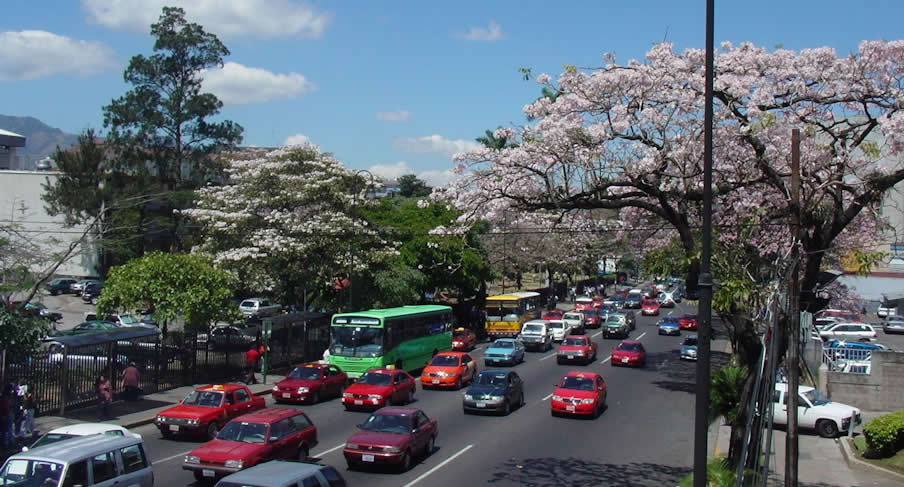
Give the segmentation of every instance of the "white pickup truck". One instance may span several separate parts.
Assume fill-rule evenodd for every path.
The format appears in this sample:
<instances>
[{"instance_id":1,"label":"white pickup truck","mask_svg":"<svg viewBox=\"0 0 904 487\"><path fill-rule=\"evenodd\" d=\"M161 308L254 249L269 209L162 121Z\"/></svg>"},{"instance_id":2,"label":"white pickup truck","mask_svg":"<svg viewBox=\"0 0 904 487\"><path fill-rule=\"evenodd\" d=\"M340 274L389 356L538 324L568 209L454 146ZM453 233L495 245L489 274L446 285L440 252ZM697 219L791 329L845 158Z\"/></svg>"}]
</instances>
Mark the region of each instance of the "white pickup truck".
<instances>
[{"instance_id":1,"label":"white pickup truck","mask_svg":"<svg viewBox=\"0 0 904 487\"><path fill-rule=\"evenodd\" d=\"M547 351L551 349L553 345L553 337L551 331L548 326L548 322L544 320L532 320L527 322L523 325L521 333L519 337L527 350Z\"/></svg>"},{"instance_id":2,"label":"white pickup truck","mask_svg":"<svg viewBox=\"0 0 904 487\"><path fill-rule=\"evenodd\" d=\"M860 410L851 406L830 401L818 391L811 387L805 386L798 386L798 423L801 428L815 429L820 436L828 438L834 438L849 428L851 420L855 426L861 423L861 417ZM786 383L776 383L775 388L773 410L773 423L786 426L788 417L788 392Z\"/></svg>"},{"instance_id":3,"label":"white pickup truck","mask_svg":"<svg viewBox=\"0 0 904 487\"><path fill-rule=\"evenodd\" d=\"M239 306L239 309L245 316L250 318L271 316L279 313L282 308L280 304L271 302L271 301L265 298L249 298L242 301Z\"/></svg>"}]
</instances>

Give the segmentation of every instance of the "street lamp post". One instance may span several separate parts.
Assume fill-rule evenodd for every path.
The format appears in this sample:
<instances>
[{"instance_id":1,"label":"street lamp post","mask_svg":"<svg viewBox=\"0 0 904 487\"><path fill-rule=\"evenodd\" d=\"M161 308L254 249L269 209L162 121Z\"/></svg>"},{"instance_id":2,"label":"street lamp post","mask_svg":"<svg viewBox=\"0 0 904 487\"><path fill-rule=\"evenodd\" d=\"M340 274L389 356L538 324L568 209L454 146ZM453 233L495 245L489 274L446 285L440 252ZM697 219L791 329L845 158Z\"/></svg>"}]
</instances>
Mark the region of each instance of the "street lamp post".
<instances>
[{"instance_id":1,"label":"street lamp post","mask_svg":"<svg viewBox=\"0 0 904 487\"><path fill-rule=\"evenodd\" d=\"M354 268L354 254L350 252L349 259L348 286L349 311L351 311L353 304L353 280L352 275ZM373 175L369 170L363 169L354 172L355 181L355 185L359 176L366 174L369 179L369 184L365 187L365 191L370 188L375 186L375 179ZM358 193L357 189L353 194L352 217L354 223L357 219L357 207Z\"/></svg>"}]
</instances>

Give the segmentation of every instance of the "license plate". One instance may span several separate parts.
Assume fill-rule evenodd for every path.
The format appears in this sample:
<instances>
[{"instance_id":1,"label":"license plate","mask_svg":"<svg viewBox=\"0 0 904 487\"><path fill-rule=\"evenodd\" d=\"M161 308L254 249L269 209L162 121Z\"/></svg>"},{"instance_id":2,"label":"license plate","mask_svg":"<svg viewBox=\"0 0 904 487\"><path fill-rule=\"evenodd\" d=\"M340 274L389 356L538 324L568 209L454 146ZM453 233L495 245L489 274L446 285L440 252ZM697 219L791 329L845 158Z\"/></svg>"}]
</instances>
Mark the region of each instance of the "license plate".
<instances>
[{"instance_id":1,"label":"license plate","mask_svg":"<svg viewBox=\"0 0 904 487\"><path fill-rule=\"evenodd\" d=\"M571 360L575 358L574 357L573 355L569 355L568 354L567 359Z\"/></svg>"},{"instance_id":2,"label":"license plate","mask_svg":"<svg viewBox=\"0 0 904 487\"><path fill-rule=\"evenodd\" d=\"M354 404L357 405L363 405L363 400L354 400Z\"/></svg>"},{"instance_id":3,"label":"license plate","mask_svg":"<svg viewBox=\"0 0 904 487\"><path fill-rule=\"evenodd\" d=\"M169 425L169 430L172 431L179 431L179 426L177 425Z\"/></svg>"},{"instance_id":4,"label":"license plate","mask_svg":"<svg viewBox=\"0 0 904 487\"><path fill-rule=\"evenodd\" d=\"M214 470L206 469L202 469L202 476L211 478L215 476L215 474Z\"/></svg>"},{"instance_id":5,"label":"license plate","mask_svg":"<svg viewBox=\"0 0 904 487\"><path fill-rule=\"evenodd\" d=\"M365 462L374 462L374 455L362 455L362 461Z\"/></svg>"},{"instance_id":6,"label":"license plate","mask_svg":"<svg viewBox=\"0 0 904 487\"><path fill-rule=\"evenodd\" d=\"M629 359L627 358L623 358L622 361L622 363L628 363L629 361Z\"/></svg>"},{"instance_id":7,"label":"license plate","mask_svg":"<svg viewBox=\"0 0 904 487\"><path fill-rule=\"evenodd\" d=\"M437 379L433 379L432 382L434 384L439 384L440 381Z\"/></svg>"},{"instance_id":8,"label":"license plate","mask_svg":"<svg viewBox=\"0 0 904 487\"><path fill-rule=\"evenodd\" d=\"M575 406L566 406L566 410L569 411L574 412L575 410Z\"/></svg>"},{"instance_id":9,"label":"license plate","mask_svg":"<svg viewBox=\"0 0 904 487\"><path fill-rule=\"evenodd\" d=\"M289 393L283 393L282 397L285 398L290 398L291 396L291 394Z\"/></svg>"},{"instance_id":10,"label":"license plate","mask_svg":"<svg viewBox=\"0 0 904 487\"><path fill-rule=\"evenodd\" d=\"M476 407L480 408L484 408L486 407L486 403L484 402L477 402L476 405Z\"/></svg>"}]
</instances>

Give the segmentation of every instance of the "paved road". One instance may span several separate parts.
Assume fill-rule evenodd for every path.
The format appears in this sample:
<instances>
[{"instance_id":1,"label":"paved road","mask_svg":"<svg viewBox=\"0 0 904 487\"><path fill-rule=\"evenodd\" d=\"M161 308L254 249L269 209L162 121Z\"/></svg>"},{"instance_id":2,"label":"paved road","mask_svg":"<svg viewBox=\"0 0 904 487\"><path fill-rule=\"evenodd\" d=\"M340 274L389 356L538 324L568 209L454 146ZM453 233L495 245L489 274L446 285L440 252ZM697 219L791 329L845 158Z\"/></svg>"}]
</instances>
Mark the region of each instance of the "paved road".
<instances>
[{"instance_id":1,"label":"paved road","mask_svg":"<svg viewBox=\"0 0 904 487\"><path fill-rule=\"evenodd\" d=\"M692 466L692 449L694 365L677 360L679 338L657 336L654 317L638 318L638 326L631 336L644 342L649 354L646 369L628 369L613 367L608 363L608 352L616 340L603 341L597 330L591 330L593 338L601 343L600 358L586 369L601 372L609 384L608 409L596 420L583 420L551 417L548 402L554 385L566 371L582 367L557 365L553 352L529 354L526 362L514 368L525 381L527 404L507 417L465 416L461 413L461 391L417 391L415 405L439 421L439 435L435 452L406 473L347 471L341 449L346 440L368 413L346 412L336 399L312 406L284 406L304 409L318 427L320 445L312 450L313 455L340 469L351 485L386 486L436 486L485 483L508 485L556 486L561 485L674 485ZM194 484L193 476L180 468L183 455L202 442L163 440L152 425L136 429L145 437L154 468L157 485L178 486ZM483 345L472 353L481 364Z\"/></svg>"}]
</instances>

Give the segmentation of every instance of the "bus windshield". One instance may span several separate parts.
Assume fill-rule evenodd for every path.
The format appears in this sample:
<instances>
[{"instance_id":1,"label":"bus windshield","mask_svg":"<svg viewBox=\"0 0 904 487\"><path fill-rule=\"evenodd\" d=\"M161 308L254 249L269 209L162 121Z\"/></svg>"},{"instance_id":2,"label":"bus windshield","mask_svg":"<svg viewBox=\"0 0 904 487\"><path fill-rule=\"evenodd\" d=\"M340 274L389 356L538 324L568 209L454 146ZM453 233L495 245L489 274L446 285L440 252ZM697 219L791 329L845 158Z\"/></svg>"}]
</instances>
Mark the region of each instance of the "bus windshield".
<instances>
[{"instance_id":1,"label":"bus windshield","mask_svg":"<svg viewBox=\"0 0 904 487\"><path fill-rule=\"evenodd\" d=\"M486 321L518 321L519 310L515 307L488 307L486 309Z\"/></svg>"},{"instance_id":2,"label":"bus windshield","mask_svg":"<svg viewBox=\"0 0 904 487\"><path fill-rule=\"evenodd\" d=\"M377 357L382 355L383 351L383 328L359 327L349 327L335 326L331 328L331 340L330 355L350 357Z\"/></svg>"}]
</instances>

